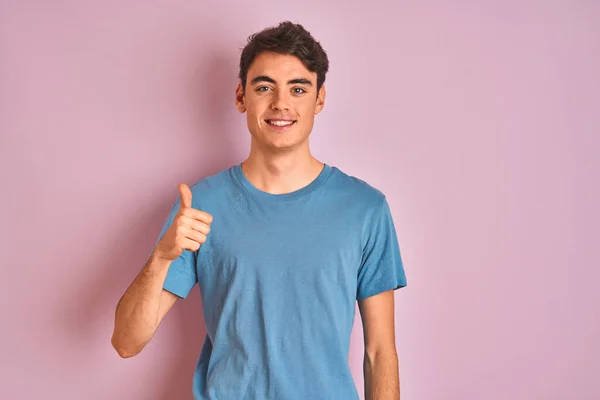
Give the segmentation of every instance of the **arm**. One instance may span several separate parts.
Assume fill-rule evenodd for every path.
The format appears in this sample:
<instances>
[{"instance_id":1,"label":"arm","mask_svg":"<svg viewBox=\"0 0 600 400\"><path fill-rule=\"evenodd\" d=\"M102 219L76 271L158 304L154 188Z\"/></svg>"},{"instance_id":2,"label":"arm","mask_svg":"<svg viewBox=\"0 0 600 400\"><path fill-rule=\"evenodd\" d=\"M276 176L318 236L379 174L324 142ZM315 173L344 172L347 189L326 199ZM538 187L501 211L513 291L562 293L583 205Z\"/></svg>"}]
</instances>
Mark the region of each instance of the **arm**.
<instances>
[{"instance_id":1,"label":"arm","mask_svg":"<svg viewBox=\"0 0 600 400\"><path fill-rule=\"evenodd\" d=\"M147 263L132 283L120 300L117 306L115 316L115 325L111 343L121 357L125 358L137 355L150 340L164 317L177 300L177 296L163 289L164 284L171 261L158 257L153 253Z\"/></svg>"},{"instance_id":2,"label":"arm","mask_svg":"<svg viewBox=\"0 0 600 400\"><path fill-rule=\"evenodd\" d=\"M179 290L175 291L184 298L196 281L195 271L193 261L189 254L198 250L209 232L213 216L201 210L192 208L192 192L186 184L179 184L180 203L175 202L159 236L154 250L145 266L129 287L117 305L115 316L115 325L111 343L122 358L136 356L143 349L153 336L161 321L177 300L178 296L164 289L170 267L180 266L187 270L187 279L174 286Z\"/></svg>"},{"instance_id":3,"label":"arm","mask_svg":"<svg viewBox=\"0 0 600 400\"><path fill-rule=\"evenodd\" d=\"M395 342L394 309L394 293L392 289L358 301L363 327L365 350L363 365L365 389L365 400L400 400L399 368Z\"/></svg>"}]
</instances>

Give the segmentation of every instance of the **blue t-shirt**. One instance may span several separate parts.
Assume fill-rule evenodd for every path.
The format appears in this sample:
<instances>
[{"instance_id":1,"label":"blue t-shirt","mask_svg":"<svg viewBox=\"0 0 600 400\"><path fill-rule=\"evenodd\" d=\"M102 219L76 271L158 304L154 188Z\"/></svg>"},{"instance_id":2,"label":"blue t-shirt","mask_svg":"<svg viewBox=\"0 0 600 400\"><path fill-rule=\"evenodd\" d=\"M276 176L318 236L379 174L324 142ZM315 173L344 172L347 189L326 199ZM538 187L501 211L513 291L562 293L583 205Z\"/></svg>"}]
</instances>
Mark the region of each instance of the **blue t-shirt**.
<instances>
[{"instance_id":1,"label":"blue t-shirt","mask_svg":"<svg viewBox=\"0 0 600 400\"><path fill-rule=\"evenodd\" d=\"M193 207L210 213L214 218L206 241L196 253L186 250L170 266L163 288L185 299L195 284L199 284L207 332L193 379L194 399L228 400L257 399L305 400L309 399L350 400L359 398L348 364L349 344L355 313L356 301L385 291L399 289L407 284L393 220L385 194L364 181L346 174L336 167L326 164L318 177L305 187L287 194L272 194L259 190L244 175L240 163L206 178L191 186ZM158 237L157 243L167 230L179 208L180 200L178 196Z\"/></svg>"}]
</instances>

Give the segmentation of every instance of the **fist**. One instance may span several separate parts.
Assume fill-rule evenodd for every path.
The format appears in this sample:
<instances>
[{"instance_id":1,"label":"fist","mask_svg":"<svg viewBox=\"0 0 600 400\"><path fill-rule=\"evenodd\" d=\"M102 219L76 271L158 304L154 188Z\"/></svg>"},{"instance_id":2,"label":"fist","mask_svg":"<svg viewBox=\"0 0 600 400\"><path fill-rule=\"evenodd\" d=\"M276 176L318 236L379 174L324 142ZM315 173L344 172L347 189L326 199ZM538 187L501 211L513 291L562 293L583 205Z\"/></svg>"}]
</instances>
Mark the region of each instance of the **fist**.
<instances>
[{"instance_id":1,"label":"fist","mask_svg":"<svg viewBox=\"0 0 600 400\"><path fill-rule=\"evenodd\" d=\"M206 241L213 218L211 214L197 209L192 208L192 193L190 189L187 185L183 183L179 185L180 197L180 207L171 224L167 231L156 246L155 254L159 257L168 260L174 260L180 256L184 249L191 251L199 250L200 246Z\"/></svg>"}]
</instances>

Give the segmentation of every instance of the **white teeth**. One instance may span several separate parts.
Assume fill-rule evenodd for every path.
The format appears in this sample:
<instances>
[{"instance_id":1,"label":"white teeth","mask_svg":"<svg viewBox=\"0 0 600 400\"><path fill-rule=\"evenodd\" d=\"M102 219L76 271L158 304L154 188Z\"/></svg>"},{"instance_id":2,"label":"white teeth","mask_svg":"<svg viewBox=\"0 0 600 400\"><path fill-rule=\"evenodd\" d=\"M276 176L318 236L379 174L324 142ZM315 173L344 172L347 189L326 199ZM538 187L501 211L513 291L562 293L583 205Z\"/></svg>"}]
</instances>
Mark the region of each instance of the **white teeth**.
<instances>
[{"instance_id":1,"label":"white teeth","mask_svg":"<svg viewBox=\"0 0 600 400\"><path fill-rule=\"evenodd\" d=\"M286 126L290 125L295 121L269 121L269 123L278 126Z\"/></svg>"}]
</instances>

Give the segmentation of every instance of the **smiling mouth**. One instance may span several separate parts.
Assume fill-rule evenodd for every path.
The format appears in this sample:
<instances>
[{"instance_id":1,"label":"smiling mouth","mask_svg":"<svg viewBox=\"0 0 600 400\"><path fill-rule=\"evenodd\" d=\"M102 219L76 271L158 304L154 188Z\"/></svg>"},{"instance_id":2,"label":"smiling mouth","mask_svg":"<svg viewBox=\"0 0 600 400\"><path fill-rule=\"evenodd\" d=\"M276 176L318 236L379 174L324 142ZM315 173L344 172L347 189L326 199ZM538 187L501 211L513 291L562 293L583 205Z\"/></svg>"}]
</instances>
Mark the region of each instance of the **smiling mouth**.
<instances>
[{"instance_id":1,"label":"smiling mouth","mask_svg":"<svg viewBox=\"0 0 600 400\"><path fill-rule=\"evenodd\" d=\"M291 121L271 120L265 120L268 124L277 127L288 127L296 123L296 120Z\"/></svg>"}]
</instances>

